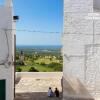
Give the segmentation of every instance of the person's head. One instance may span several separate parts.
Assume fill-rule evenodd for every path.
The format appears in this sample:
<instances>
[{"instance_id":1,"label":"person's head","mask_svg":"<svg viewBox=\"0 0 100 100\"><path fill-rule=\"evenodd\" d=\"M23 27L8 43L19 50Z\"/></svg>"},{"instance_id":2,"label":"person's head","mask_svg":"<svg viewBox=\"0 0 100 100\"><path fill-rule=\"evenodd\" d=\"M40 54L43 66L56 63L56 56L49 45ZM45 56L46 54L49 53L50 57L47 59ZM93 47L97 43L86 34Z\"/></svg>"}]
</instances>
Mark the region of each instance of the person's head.
<instances>
[{"instance_id":1,"label":"person's head","mask_svg":"<svg viewBox=\"0 0 100 100\"><path fill-rule=\"evenodd\" d=\"M55 90L58 90L56 87Z\"/></svg>"},{"instance_id":2,"label":"person's head","mask_svg":"<svg viewBox=\"0 0 100 100\"><path fill-rule=\"evenodd\" d=\"M48 88L51 89L51 87Z\"/></svg>"}]
</instances>

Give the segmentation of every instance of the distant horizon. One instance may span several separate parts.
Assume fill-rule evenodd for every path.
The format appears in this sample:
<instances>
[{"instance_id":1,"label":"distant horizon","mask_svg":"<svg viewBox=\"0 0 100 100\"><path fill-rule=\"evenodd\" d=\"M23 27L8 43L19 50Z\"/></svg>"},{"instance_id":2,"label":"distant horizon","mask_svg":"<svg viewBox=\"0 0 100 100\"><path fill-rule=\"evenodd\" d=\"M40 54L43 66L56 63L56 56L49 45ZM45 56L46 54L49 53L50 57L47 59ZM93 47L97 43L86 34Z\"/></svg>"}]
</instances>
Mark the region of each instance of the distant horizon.
<instances>
[{"instance_id":1,"label":"distant horizon","mask_svg":"<svg viewBox=\"0 0 100 100\"><path fill-rule=\"evenodd\" d=\"M55 45L37 45L39 44L35 45L24 45L26 44L20 45L21 44L15 46L63 46L59 44Z\"/></svg>"},{"instance_id":2,"label":"distant horizon","mask_svg":"<svg viewBox=\"0 0 100 100\"><path fill-rule=\"evenodd\" d=\"M62 45L16 45L16 48L23 49L23 48L25 49L29 48L27 49L34 49L32 48L41 49L61 49L62 47Z\"/></svg>"}]
</instances>

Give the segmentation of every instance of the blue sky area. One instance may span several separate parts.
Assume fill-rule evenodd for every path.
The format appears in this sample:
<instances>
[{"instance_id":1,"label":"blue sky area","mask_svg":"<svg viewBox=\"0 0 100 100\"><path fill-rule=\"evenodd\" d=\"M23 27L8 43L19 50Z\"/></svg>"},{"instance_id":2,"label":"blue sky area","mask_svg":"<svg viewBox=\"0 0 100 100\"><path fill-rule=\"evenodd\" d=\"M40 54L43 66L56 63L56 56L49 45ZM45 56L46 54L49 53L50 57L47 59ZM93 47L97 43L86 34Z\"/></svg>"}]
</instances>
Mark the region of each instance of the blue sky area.
<instances>
[{"instance_id":1,"label":"blue sky area","mask_svg":"<svg viewBox=\"0 0 100 100\"><path fill-rule=\"evenodd\" d=\"M4 4L5 2L5 0L0 0L0 5Z\"/></svg>"},{"instance_id":2,"label":"blue sky area","mask_svg":"<svg viewBox=\"0 0 100 100\"><path fill-rule=\"evenodd\" d=\"M22 29L28 30L45 31L47 32L43 33L45 32L35 32L21 31L17 31L16 34L16 44L19 45L61 45L61 38L63 30L63 0L13 0L14 7L14 11L15 15L18 15L20 19L18 21L16 26L17 30L24 30ZM61 32L59 33L46 33L48 32Z\"/></svg>"}]
</instances>

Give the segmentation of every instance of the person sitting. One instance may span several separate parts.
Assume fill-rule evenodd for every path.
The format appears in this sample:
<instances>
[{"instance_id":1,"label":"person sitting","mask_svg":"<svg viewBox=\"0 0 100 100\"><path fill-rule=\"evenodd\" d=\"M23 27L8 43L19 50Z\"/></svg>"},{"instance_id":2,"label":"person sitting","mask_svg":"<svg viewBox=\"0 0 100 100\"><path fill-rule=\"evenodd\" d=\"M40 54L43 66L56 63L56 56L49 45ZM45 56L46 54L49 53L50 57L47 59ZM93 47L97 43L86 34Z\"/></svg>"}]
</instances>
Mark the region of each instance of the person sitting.
<instances>
[{"instance_id":1,"label":"person sitting","mask_svg":"<svg viewBox=\"0 0 100 100\"><path fill-rule=\"evenodd\" d=\"M59 91L56 87L55 89L55 93L56 97L59 97Z\"/></svg>"},{"instance_id":2,"label":"person sitting","mask_svg":"<svg viewBox=\"0 0 100 100\"><path fill-rule=\"evenodd\" d=\"M50 86L48 92L48 97L53 97L53 92Z\"/></svg>"}]
</instances>

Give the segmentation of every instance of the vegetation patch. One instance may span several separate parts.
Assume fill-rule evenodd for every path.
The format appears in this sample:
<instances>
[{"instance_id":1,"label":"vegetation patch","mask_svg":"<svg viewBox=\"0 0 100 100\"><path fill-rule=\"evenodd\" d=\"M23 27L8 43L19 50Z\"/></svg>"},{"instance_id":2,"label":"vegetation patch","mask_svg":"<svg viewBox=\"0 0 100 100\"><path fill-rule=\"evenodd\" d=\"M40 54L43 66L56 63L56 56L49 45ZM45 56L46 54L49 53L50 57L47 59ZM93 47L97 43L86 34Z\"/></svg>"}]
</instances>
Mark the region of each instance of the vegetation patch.
<instances>
[{"instance_id":1,"label":"vegetation patch","mask_svg":"<svg viewBox=\"0 0 100 100\"><path fill-rule=\"evenodd\" d=\"M61 54L60 49L45 49L47 50L41 49L36 49L30 48L28 49L24 48L18 49L17 47L16 56L16 71L21 72L19 71L26 72L56 72L60 71L58 72L62 71L63 65L63 60ZM23 52L22 54L19 52L22 52L21 50L23 50Z\"/></svg>"}]
</instances>

